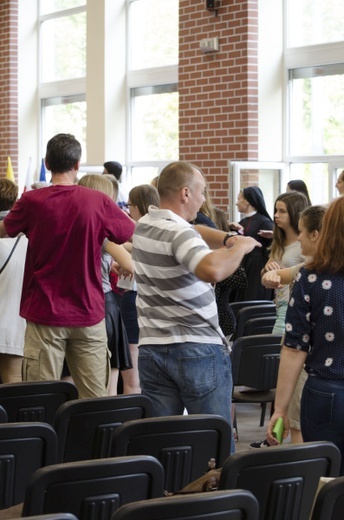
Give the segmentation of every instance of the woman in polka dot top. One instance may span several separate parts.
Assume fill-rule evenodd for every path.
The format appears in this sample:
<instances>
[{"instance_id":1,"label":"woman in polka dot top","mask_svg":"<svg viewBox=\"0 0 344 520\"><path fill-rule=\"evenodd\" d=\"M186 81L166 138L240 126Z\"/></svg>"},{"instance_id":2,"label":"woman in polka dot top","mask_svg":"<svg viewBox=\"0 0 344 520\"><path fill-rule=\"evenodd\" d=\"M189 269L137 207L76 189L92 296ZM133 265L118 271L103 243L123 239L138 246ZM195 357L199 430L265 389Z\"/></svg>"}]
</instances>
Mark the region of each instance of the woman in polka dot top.
<instances>
[{"instance_id":1,"label":"woman in polka dot top","mask_svg":"<svg viewBox=\"0 0 344 520\"><path fill-rule=\"evenodd\" d=\"M301 405L301 428L304 441L328 440L337 445L342 455L341 475L344 475L344 326L344 235L343 231L344 213L344 197L340 197L331 203L324 217L322 230L313 260L300 270L296 278L286 317L286 332L281 357L275 404L275 411L268 425L267 434L268 441L272 444L277 443L272 434L273 427L278 417L283 417L285 438L289 432L288 407L298 378L304 364L309 376L304 388Z\"/></svg>"}]
</instances>

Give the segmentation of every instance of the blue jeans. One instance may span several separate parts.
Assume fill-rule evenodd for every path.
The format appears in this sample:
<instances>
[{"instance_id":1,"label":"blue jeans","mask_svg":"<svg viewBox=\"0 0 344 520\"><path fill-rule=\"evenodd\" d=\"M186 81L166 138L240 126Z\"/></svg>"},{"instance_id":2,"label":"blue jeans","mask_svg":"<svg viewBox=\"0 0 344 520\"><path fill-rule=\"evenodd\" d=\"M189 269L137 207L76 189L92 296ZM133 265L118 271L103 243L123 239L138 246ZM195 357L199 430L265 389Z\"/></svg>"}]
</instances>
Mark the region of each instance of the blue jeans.
<instances>
[{"instance_id":1,"label":"blue jeans","mask_svg":"<svg viewBox=\"0 0 344 520\"><path fill-rule=\"evenodd\" d=\"M231 424L231 411L232 377L230 356L226 347L221 345L189 343L180 343L168 345L144 345L139 347L139 357L138 364L142 393L150 398L152 402L155 416L182 415L185 407L189 414L214 414L222 416ZM232 452L234 452L234 443L232 442Z\"/></svg>"},{"instance_id":2,"label":"blue jeans","mask_svg":"<svg viewBox=\"0 0 344 520\"><path fill-rule=\"evenodd\" d=\"M302 396L301 405L301 429L304 442L324 440L333 442L339 449L342 457L340 474L344 476L344 380L327 380L318 378L313 376L309 376L305 384Z\"/></svg>"}]
</instances>

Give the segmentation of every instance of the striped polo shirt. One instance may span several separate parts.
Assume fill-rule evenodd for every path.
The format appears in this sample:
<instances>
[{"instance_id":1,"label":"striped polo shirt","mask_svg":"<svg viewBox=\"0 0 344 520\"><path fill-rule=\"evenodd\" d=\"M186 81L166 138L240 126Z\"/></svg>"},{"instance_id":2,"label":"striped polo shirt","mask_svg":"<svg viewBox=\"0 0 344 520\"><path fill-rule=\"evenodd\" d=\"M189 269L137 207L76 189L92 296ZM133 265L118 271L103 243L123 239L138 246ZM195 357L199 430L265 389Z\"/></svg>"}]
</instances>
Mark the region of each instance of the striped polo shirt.
<instances>
[{"instance_id":1,"label":"striped polo shirt","mask_svg":"<svg viewBox=\"0 0 344 520\"><path fill-rule=\"evenodd\" d=\"M219 325L217 309L213 287L195 276L194 271L201 260L212 252L193 226L171 211L150 206L147 214L138 221L133 238L133 257L138 294L137 299L138 318L140 333L139 345L156 344L168 344L189 342L215 344L227 344Z\"/></svg>"}]
</instances>

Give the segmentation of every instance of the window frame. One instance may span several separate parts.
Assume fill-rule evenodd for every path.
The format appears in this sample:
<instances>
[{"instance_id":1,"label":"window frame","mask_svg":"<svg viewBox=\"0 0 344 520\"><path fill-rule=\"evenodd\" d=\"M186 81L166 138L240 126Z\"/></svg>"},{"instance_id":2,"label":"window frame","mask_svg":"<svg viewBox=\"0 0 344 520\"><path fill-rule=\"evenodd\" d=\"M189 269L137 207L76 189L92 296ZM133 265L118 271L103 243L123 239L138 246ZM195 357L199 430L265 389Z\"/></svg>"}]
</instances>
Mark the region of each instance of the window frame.
<instances>
[{"instance_id":1,"label":"window frame","mask_svg":"<svg viewBox=\"0 0 344 520\"><path fill-rule=\"evenodd\" d=\"M85 12L87 16L87 0L85 0L85 4L78 7L63 9L46 14L39 14L38 19L38 87L39 109L40 116L39 121L39 148L41 151L40 156L44 157L46 143L43 142L44 130L44 104L55 98L63 98L66 102L68 98L79 97L78 101L86 101L86 76L68 80L61 80L46 82L42 82L42 24L46 21L65 17ZM38 13L40 13L40 3L45 0L39 0Z\"/></svg>"}]
</instances>

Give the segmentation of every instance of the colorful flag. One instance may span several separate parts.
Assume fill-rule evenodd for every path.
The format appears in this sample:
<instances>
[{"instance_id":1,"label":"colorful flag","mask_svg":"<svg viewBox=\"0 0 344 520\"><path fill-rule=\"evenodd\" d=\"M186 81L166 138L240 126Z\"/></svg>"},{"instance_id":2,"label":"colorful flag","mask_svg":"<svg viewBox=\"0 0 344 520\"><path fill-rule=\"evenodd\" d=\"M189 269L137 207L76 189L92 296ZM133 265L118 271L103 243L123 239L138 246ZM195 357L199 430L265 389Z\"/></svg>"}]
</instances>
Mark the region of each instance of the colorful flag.
<instances>
[{"instance_id":1,"label":"colorful flag","mask_svg":"<svg viewBox=\"0 0 344 520\"><path fill-rule=\"evenodd\" d=\"M47 182L46 181L46 172L45 168L44 159L42 159L41 166L39 181Z\"/></svg>"},{"instance_id":2,"label":"colorful flag","mask_svg":"<svg viewBox=\"0 0 344 520\"><path fill-rule=\"evenodd\" d=\"M11 162L11 159L8 155L7 163L7 167L6 178L12 181L13 182L15 182L13 170Z\"/></svg>"},{"instance_id":3,"label":"colorful flag","mask_svg":"<svg viewBox=\"0 0 344 520\"><path fill-rule=\"evenodd\" d=\"M33 188L31 186L33 182L31 167L31 156L29 159L26 178L24 189L23 192L29 191Z\"/></svg>"}]
</instances>

